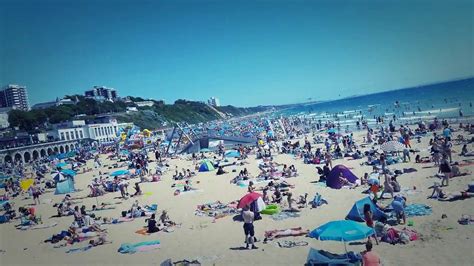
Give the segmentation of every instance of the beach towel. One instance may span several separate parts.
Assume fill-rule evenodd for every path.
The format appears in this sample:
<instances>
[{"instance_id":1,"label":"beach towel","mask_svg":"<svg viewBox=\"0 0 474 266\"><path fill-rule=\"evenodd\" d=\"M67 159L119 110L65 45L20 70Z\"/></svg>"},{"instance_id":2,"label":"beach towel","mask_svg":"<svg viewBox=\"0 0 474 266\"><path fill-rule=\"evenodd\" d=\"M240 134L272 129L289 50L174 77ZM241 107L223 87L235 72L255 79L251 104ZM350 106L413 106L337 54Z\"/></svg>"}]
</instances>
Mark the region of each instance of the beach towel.
<instances>
[{"instance_id":1,"label":"beach towel","mask_svg":"<svg viewBox=\"0 0 474 266\"><path fill-rule=\"evenodd\" d=\"M279 213L271 215L270 217L275 221L279 221L291 218L296 218L300 217L300 214L297 212L288 212L284 211Z\"/></svg>"},{"instance_id":2,"label":"beach towel","mask_svg":"<svg viewBox=\"0 0 474 266\"><path fill-rule=\"evenodd\" d=\"M286 240L282 241L278 241L277 243L280 248L291 248L296 247L307 246L309 243L305 241L291 241Z\"/></svg>"},{"instance_id":3,"label":"beach towel","mask_svg":"<svg viewBox=\"0 0 474 266\"><path fill-rule=\"evenodd\" d=\"M404 210L405 214L409 217L416 216L423 216L432 214L432 210L431 207L424 204L410 204L412 205L407 205Z\"/></svg>"},{"instance_id":4,"label":"beach towel","mask_svg":"<svg viewBox=\"0 0 474 266\"><path fill-rule=\"evenodd\" d=\"M141 235L150 235L150 232L149 234L147 228L142 228L134 232Z\"/></svg>"},{"instance_id":5,"label":"beach towel","mask_svg":"<svg viewBox=\"0 0 474 266\"><path fill-rule=\"evenodd\" d=\"M321 187L325 187L323 188L327 187L327 186L326 182L318 182L314 183L316 185L314 186Z\"/></svg>"},{"instance_id":6,"label":"beach towel","mask_svg":"<svg viewBox=\"0 0 474 266\"><path fill-rule=\"evenodd\" d=\"M188 194L192 194L200 192L203 192L203 190L199 189L195 189L187 191L184 191L184 188L180 189L177 189L175 192L175 196Z\"/></svg>"},{"instance_id":7,"label":"beach towel","mask_svg":"<svg viewBox=\"0 0 474 266\"><path fill-rule=\"evenodd\" d=\"M58 223L56 222L52 222L49 224L42 224L30 226L23 226L18 229L22 230L26 230L31 229L31 230L44 229L53 227L57 226Z\"/></svg>"},{"instance_id":8,"label":"beach towel","mask_svg":"<svg viewBox=\"0 0 474 266\"><path fill-rule=\"evenodd\" d=\"M118 250L118 252L122 253L123 254L132 254L138 252L143 252L153 250L159 248L160 242L161 241L155 240L153 241L149 241L134 243L135 244L126 243L122 244Z\"/></svg>"},{"instance_id":9,"label":"beach towel","mask_svg":"<svg viewBox=\"0 0 474 266\"><path fill-rule=\"evenodd\" d=\"M144 207L146 210L152 212L157 211L158 205L159 204L151 204L153 205L149 206L148 205Z\"/></svg>"}]
</instances>

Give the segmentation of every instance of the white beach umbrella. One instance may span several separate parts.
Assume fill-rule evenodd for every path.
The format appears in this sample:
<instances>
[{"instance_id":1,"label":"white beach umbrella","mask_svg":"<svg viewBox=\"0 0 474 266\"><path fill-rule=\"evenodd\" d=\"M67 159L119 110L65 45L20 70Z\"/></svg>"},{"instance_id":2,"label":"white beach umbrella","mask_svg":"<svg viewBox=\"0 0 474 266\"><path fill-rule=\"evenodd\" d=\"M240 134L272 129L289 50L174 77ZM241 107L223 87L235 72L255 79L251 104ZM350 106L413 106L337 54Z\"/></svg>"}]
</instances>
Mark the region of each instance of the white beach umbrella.
<instances>
[{"instance_id":1,"label":"white beach umbrella","mask_svg":"<svg viewBox=\"0 0 474 266\"><path fill-rule=\"evenodd\" d=\"M384 142L381 146L381 149L385 152L394 152L401 151L405 148L403 144L397 141L389 141L385 143Z\"/></svg>"}]
</instances>

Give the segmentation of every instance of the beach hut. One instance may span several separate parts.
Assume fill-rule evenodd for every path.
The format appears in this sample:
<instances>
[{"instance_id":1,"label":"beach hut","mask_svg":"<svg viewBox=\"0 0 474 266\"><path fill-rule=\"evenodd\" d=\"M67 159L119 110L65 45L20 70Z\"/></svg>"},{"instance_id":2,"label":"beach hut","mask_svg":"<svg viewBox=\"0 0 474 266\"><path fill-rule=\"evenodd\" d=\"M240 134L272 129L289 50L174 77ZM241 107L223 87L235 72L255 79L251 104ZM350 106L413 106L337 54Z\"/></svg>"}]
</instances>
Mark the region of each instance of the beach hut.
<instances>
[{"instance_id":1,"label":"beach hut","mask_svg":"<svg viewBox=\"0 0 474 266\"><path fill-rule=\"evenodd\" d=\"M375 220L378 220L383 217L386 217L386 214L377 207L368 196L362 199L357 201L356 201L346 217L346 219L362 222L366 221L365 220L364 215L364 206L365 204L369 204Z\"/></svg>"},{"instance_id":2,"label":"beach hut","mask_svg":"<svg viewBox=\"0 0 474 266\"><path fill-rule=\"evenodd\" d=\"M354 175L346 166L342 165L336 165L331 171L328 175L326 183L328 187L330 187L334 189L338 189L342 188L342 185L339 178L342 172L342 176L348 180L349 182L354 183L358 180L357 176Z\"/></svg>"},{"instance_id":3,"label":"beach hut","mask_svg":"<svg viewBox=\"0 0 474 266\"><path fill-rule=\"evenodd\" d=\"M211 161L207 161L207 160L202 162L199 168L199 172L204 172L211 171L215 170L213 163Z\"/></svg>"}]
</instances>

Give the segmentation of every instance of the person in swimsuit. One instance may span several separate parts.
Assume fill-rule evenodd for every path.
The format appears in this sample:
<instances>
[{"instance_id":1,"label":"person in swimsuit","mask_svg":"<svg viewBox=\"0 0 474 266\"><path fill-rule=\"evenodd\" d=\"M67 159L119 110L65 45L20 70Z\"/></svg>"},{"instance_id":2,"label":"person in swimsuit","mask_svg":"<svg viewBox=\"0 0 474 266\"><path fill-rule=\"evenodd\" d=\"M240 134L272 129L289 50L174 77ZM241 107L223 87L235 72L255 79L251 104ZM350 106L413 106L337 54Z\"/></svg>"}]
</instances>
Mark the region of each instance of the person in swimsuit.
<instances>
[{"instance_id":1,"label":"person in swimsuit","mask_svg":"<svg viewBox=\"0 0 474 266\"><path fill-rule=\"evenodd\" d=\"M366 224L369 227L374 228L374 223L373 214L372 212L369 204L365 204L364 207L364 216ZM375 235L373 236L375 240L377 245L379 244L377 237L377 235ZM370 241L370 236L369 239Z\"/></svg>"},{"instance_id":2,"label":"person in swimsuit","mask_svg":"<svg viewBox=\"0 0 474 266\"><path fill-rule=\"evenodd\" d=\"M243 229L244 229L246 248L249 249L258 249L258 247L256 247L254 243L255 239L254 224L253 226L254 218L254 213L250 210L248 206L245 206L243 211L242 213L242 217L244 221Z\"/></svg>"}]
</instances>

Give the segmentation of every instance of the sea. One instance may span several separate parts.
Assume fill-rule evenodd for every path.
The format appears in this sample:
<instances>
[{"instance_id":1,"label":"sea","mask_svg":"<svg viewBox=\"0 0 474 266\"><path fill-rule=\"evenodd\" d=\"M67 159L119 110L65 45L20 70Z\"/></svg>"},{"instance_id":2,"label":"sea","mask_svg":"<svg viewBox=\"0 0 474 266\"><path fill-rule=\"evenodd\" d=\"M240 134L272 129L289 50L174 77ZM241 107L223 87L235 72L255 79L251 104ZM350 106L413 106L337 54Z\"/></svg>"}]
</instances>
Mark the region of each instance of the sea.
<instances>
[{"instance_id":1,"label":"sea","mask_svg":"<svg viewBox=\"0 0 474 266\"><path fill-rule=\"evenodd\" d=\"M414 123L421 120L428 121L435 118L442 119L456 119L456 121L471 120L474 115L474 77L465 79L434 84L401 89L366 95L316 103L299 104L291 108L280 111L277 115L290 116L299 116L324 121L330 120L337 121L342 125L354 125L357 120L365 119L370 124L375 123L375 117L382 117L386 120L393 119L394 115L397 120L409 123Z\"/></svg>"}]
</instances>

